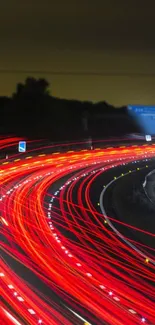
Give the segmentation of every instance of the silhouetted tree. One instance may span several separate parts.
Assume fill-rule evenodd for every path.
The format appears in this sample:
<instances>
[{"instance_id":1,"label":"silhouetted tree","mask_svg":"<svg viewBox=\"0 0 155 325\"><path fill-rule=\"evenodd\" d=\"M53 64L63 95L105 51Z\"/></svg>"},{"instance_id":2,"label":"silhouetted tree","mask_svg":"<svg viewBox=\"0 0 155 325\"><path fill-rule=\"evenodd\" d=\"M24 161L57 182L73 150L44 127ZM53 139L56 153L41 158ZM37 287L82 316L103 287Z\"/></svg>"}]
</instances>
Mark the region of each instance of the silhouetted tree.
<instances>
[{"instance_id":1,"label":"silhouetted tree","mask_svg":"<svg viewBox=\"0 0 155 325\"><path fill-rule=\"evenodd\" d=\"M49 103L51 101L51 97L49 93L49 82L44 79L36 79L32 77L28 77L24 83L18 83L16 88L16 92L12 95L13 101L13 107L14 115L12 121L17 128L22 132L29 134L35 133L39 131L41 135L41 130L46 131L45 120L47 119L47 115L48 107L51 106Z\"/></svg>"},{"instance_id":2,"label":"silhouetted tree","mask_svg":"<svg viewBox=\"0 0 155 325\"><path fill-rule=\"evenodd\" d=\"M24 97L33 97L37 98L39 95L39 97L44 96L48 96L49 94L49 84L47 80L43 79L36 79L32 77L28 77L25 82L25 84L19 83L17 84L16 91L13 95L13 98Z\"/></svg>"},{"instance_id":3,"label":"silhouetted tree","mask_svg":"<svg viewBox=\"0 0 155 325\"><path fill-rule=\"evenodd\" d=\"M136 132L135 126L132 119L129 119L126 106L118 109L104 102L94 103L87 101L82 102L77 100L69 100L57 98L50 95L49 90L49 84L47 80L42 78L37 79L33 77L28 77L25 82L17 84L15 93L12 96L9 101L4 99L0 101L1 119L1 128L6 122L6 129L13 133L29 136L47 137L56 140L66 140L81 139L90 136L97 138L101 138L110 135L120 135L132 132Z\"/></svg>"}]
</instances>

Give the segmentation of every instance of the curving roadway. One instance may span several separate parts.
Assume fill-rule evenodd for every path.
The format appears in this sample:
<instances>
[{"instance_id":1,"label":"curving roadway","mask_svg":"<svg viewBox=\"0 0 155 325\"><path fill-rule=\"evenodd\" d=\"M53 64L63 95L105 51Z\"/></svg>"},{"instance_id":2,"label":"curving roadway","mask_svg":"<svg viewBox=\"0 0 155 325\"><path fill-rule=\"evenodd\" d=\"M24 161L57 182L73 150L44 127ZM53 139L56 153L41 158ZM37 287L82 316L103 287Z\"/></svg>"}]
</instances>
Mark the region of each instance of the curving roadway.
<instances>
[{"instance_id":1,"label":"curving roadway","mask_svg":"<svg viewBox=\"0 0 155 325\"><path fill-rule=\"evenodd\" d=\"M155 154L155 145L136 146L100 149L50 153L50 146L46 154L33 150L30 155L15 155L6 160L1 160L0 171L1 184L0 189L1 253L0 268L1 299L0 316L3 324L23 324L68 325L72 324L99 325L105 324L114 325L137 325L143 323L150 325L155 325L155 250L146 250L143 244L143 255L139 251L140 244L131 238L122 237L111 226L114 221L116 226L120 221L111 216L108 217L103 209L100 195L105 192L108 183L106 174L110 170L117 170L124 165L128 167L133 161L149 167ZM18 143L19 139L0 138L0 150ZM133 226L124 220L121 222L124 228L129 229ZM145 234L146 230L141 227L135 227L136 232ZM147 236L154 239L155 235L153 230L147 232ZM135 166L132 171L139 167Z\"/></svg>"}]
</instances>

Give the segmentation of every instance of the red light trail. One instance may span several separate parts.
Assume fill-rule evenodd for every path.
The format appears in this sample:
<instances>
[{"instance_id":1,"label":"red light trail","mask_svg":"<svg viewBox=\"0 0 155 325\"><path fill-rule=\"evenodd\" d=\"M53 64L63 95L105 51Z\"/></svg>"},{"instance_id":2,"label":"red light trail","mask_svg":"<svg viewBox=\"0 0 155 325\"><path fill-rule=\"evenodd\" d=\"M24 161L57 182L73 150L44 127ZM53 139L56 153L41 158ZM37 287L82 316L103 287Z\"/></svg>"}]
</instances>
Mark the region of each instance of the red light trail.
<instances>
[{"instance_id":1,"label":"red light trail","mask_svg":"<svg viewBox=\"0 0 155 325\"><path fill-rule=\"evenodd\" d=\"M92 202L90 193L93 185L104 172L128 162L145 160L155 156L155 145L148 145L91 150L71 151L64 153L50 153L40 154L34 151L28 156L17 155L1 162L0 167L0 215L1 253L5 254L27 269L58 297L61 302L44 293L40 289L24 278L21 271L16 272L3 257L0 262L0 276L1 294L3 303L0 308L0 316L3 324L30 324L61 325L82 324L137 325L143 323L150 325L155 325L155 250L128 238L129 242L142 251L146 259L124 241L111 229L96 202ZM0 139L0 150L17 144L19 138L5 139ZM146 232L145 229L135 228L123 221L121 225L155 238L154 232ZM117 223L118 221L109 216L109 221Z\"/></svg>"}]
</instances>

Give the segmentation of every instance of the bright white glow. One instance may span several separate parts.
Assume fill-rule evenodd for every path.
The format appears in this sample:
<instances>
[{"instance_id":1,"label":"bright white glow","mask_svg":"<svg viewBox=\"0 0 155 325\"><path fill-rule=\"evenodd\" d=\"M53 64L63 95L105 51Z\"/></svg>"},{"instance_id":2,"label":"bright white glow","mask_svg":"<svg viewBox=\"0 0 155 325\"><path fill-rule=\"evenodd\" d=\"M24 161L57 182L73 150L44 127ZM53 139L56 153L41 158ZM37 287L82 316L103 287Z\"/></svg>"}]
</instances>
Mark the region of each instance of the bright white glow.
<instances>
[{"instance_id":1,"label":"bright white glow","mask_svg":"<svg viewBox=\"0 0 155 325\"><path fill-rule=\"evenodd\" d=\"M119 301L121 300L117 297L113 297L113 298L115 301Z\"/></svg>"},{"instance_id":2,"label":"bright white glow","mask_svg":"<svg viewBox=\"0 0 155 325\"><path fill-rule=\"evenodd\" d=\"M82 265L80 263L76 263L76 265L80 267Z\"/></svg>"},{"instance_id":3,"label":"bright white glow","mask_svg":"<svg viewBox=\"0 0 155 325\"><path fill-rule=\"evenodd\" d=\"M76 316L88 325L90 325L92 324L88 322L82 317L78 314L76 313L71 309L67 307L68 311L69 310Z\"/></svg>"},{"instance_id":4,"label":"bright white glow","mask_svg":"<svg viewBox=\"0 0 155 325\"><path fill-rule=\"evenodd\" d=\"M129 309L129 312L133 314L136 314L136 311L132 310L134 309Z\"/></svg>"},{"instance_id":5,"label":"bright white glow","mask_svg":"<svg viewBox=\"0 0 155 325\"><path fill-rule=\"evenodd\" d=\"M39 321L38 319L38 323L41 324L42 322L41 318Z\"/></svg>"},{"instance_id":6,"label":"bright white glow","mask_svg":"<svg viewBox=\"0 0 155 325\"><path fill-rule=\"evenodd\" d=\"M110 291L109 294L111 297L113 295L112 291Z\"/></svg>"},{"instance_id":7,"label":"bright white glow","mask_svg":"<svg viewBox=\"0 0 155 325\"><path fill-rule=\"evenodd\" d=\"M146 135L145 137L146 141L152 141L152 139L151 135Z\"/></svg>"},{"instance_id":8,"label":"bright white glow","mask_svg":"<svg viewBox=\"0 0 155 325\"><path fill-rule=\"evenodd\" d=\"M10 284L10 285L7 286L11 289L14 289L13 285Z\"/></svg>"},{"instance_id":9,"label":"bright white glow","mask_svg":"<svg viewBox=\"0 0 155 325\"><path fill-rule=\"evenodd\" d=\"M17 292L14 292L14 296L17 296Z\"/></svg>"},{"instance_id":10,"label":"bright white glow","mask_svg":"<svg viewBox=\"0 0 155 325\"><path fill-rule=\"evenodd\" d=\"M36 312L32 309L28 309L28 312L32 315L36 314L34 313Z\"/></svg>"},{"instance_id":11,"label":"bright white glow","mask_svg":"<svg viewBox=\"0 0 155 325\"><path fill-rule=\"evenodd\" d=\"M8 226L8 224L6 220L2 217L1 218L2 222L7 226Z\"/></svg>"},{"instance_id":12,"label":"bright white glow","mask_svg":"<svg viewBox=\"0 0 155 325\"><path fill-rule=\"evenodd\" d=\"M85 274L89 277L92 277L92 274L88 273Z\"/></svg>"},{"instance_id":13,"label":"bright white glow","mask_svg":"<svg viewBox=\"0 0 155 325\"><path fill-rule=\"evenodd\" d=\"M10 320L16 325L23 325L21 323L8 312L4 309L2 308L5 313Z\"/></svg>"},{"instance_id":14,"label":"bright white glow","mask_svg":"<svg viewBox=\"0 0 155 325\"><path fill-rule=\"evenodd\" d=\"M19 296L18 296L17 299L22 302L25 300L21 297Z\"/></svg>"},{"instance_id":15,"label":"bright white glow","mask_svg":"<svg viewBox=\"0 0 155 325\"><path fill-rule=\"evenodd\" d=\"M0 272L0 277L4 277L5 276L4 273Z\"/></svg>"},{"instance_id":16,"label":"bright white glow","mask_svg":"<svg viewBox=\"0 0 155 325\"><path fill-rule=\"evenodd\" d=\"M98 286L102 289L105 289L105 286L102 285Z\"/></svg>"},{"instance_id":17,"label":"bright white glow","mask_svg":"<svg viewBox=\"0 0 155 325\"><path fill-rule=\"evenodd\" d=\"M144 322L146 321L144 317L141 319L141 322L145 323Z\"/></svg>"}]
</instances>

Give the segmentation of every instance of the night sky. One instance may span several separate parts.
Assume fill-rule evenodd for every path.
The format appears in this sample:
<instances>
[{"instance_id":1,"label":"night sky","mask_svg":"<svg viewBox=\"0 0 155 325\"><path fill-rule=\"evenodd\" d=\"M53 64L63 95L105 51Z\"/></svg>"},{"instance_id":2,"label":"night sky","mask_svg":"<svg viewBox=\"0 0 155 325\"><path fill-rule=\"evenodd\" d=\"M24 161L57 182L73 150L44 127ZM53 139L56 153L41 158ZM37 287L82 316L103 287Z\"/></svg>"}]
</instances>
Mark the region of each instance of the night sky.
<instances>
[{"instance_id":1,"label":"night sky","mask_svg":"<svg viewBox=\"0 0 155 325\"><path fill-rule=\"evenodd\" d=\"M55 1L49 0L6 0L0 2L0 95L11 95L18 81L23 81L27 75L47 78L51 84L51 92L54 96L94 101L105 100L114 105L130 104L155 104L155 39L154 35L155 27L155 0L149 0L107 0L59 0Z\"/></svg>"}]
</instances>

